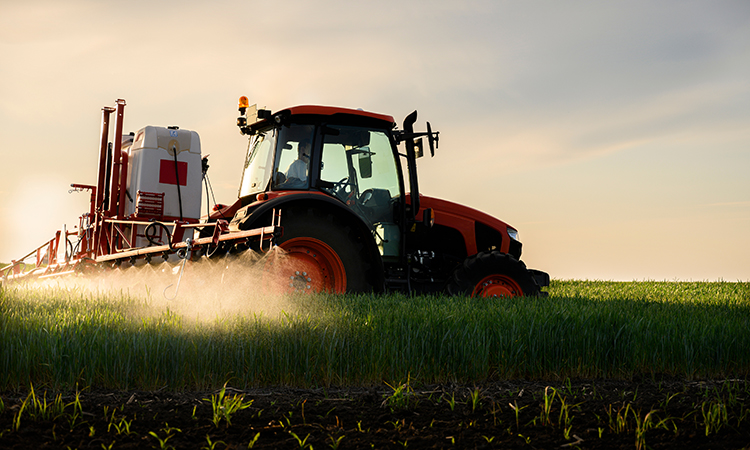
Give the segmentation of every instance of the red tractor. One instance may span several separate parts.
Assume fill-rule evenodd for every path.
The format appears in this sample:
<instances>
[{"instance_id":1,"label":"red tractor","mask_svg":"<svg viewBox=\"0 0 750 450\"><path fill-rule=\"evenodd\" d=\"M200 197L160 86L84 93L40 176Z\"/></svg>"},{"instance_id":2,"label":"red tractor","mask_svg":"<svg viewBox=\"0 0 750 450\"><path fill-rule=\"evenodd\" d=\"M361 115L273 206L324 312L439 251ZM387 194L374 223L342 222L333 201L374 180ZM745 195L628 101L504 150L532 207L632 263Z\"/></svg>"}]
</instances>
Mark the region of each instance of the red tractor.
<instances>
[{"instance_id":1,"label":"red tractor","mask_svg":"<svg viewBox=\"0 0 750 450\"><path fill-rule=\"evenodd\" d=\"M454 295L497 296L543 295L541 288L549 285L549 276L544 272L528 269L520 259L522 246L514 228L495 218L465 206L419 194L416 160L423 155L422 137L426 137L431 155L438 142L438 132L433 132L427 122L427 132L414 132L417 111L404 118L403 129L399 129L391 116L359 110L321 106L298 106L277 111L249 109L247 98L241 97L238 128L250 138L238 198L234 205L220 207L209 220L229 220L229 233L250 230L269 225L282 225L283 233L275 242L293 259L287 274L293 289L341 292L404 291L420 293L447 292ZM398 151L402 142L406 152Z\"/></svg>"},{"instance_id":2,"label":"red tractor","mask_svg":"<svg viewBox=\"0 0 750 450\"><path fill-rule=\"evenodd\" d=\"M391 116L358 110L323 106L298 106L274 112L249 107L246 97L241 98L237 126L249 140L237 202L229 206L215 205L213 213L200 217L202 183L208 190L207 159L201 155L198 133L173 127L147 127L125 136L122 132L125 101L119 99L115 108L103 108L97 185L72 184L73 189L90 191L90 208L75 231L60 230L53 238L2 270L5 281L31 277L56 277L90 269L142 265L159 259L175 262L219 257L249 250L263 253L276 246L285 252L284 263L273 271L286 290L300 292L376 292L397 291L482 296L527 296L546 295L541 289L550 284L547 273L529 269L520 261L521 247L514 227L472 208L419 194L416 161L423 153L422 138L426 137L431 155L439 139L427 123L427 132L415 132L416 111L408 116L399 130ZM115 113L113 142L109 142L110 114ZM36 262L29 271L26 260L35 255ZM402 142L406 152L398 152Z\"/></svg>"}]
</instances>

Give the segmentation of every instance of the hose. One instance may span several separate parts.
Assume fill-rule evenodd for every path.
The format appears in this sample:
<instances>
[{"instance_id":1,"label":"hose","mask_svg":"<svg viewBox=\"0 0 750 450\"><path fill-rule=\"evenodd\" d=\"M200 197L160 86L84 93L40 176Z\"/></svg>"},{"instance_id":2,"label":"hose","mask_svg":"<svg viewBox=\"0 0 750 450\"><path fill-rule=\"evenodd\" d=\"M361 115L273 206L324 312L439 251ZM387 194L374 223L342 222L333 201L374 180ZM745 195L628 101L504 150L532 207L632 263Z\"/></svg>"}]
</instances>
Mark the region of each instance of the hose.
<instances>
[{"instance_id":1,"label":"hose","mask_svg":"<svg viewBox=\"0 0 750 450\"><path fill-rule=\"evenodd\" d=\"M166 233L168 238L167 243L170 251L174 251L172 244L172 239L170 230L161 222L153 222L148 225L144 231L144 235L148 241L150 246L153 245L158 245L162 243L155 240L156 232L150 233L149 230L155 229L156 226L160 226Z\"/></svg>"},{"instance_id":2,"label":"hose","mask_svg":"<svg viewBox=\"0 0 750 450\"><path fill-rule=\"evenodd\" d=\"M183 210L181 196L181 192L179 174L178 166L177 149L176 147L173 147L174 162L176 182L178 197L179 209L179 213L180 221L184 220L183 219Z\"/></svg>"}]
</instances>

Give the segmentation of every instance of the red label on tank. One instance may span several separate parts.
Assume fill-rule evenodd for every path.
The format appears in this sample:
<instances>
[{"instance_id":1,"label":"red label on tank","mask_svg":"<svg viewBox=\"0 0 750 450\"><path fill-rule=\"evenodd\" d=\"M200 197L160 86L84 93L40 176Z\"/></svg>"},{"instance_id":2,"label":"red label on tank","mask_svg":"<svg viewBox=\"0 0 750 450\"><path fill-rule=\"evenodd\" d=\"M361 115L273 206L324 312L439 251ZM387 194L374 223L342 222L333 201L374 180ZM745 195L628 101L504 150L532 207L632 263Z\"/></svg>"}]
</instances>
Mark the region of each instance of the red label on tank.
<instances>
[{"instance_id":1,"label":"red label on tank","mask_svg":"<svg viewBox=\"0 0 750 450\"><path fill-rule=\"evenodd\" d=\"M186 185L187 177L187 170L188 166L187 162L177 161L177 173L175 170L175 161L161 159L160 163L159 182L163 184L170 184L177 185L177 177L179 177L179 185L184 186Z\"/></svg>"}]
</instances>

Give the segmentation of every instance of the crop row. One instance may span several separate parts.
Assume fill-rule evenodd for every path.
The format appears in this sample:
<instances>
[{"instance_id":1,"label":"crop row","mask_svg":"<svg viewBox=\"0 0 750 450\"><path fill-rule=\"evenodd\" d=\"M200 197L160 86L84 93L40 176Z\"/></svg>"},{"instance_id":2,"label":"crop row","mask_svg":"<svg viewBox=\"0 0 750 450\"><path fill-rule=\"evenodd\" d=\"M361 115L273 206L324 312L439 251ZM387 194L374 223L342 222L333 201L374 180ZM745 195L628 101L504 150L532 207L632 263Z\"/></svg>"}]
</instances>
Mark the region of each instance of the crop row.
<instances>
[{"instance_id":1,"label":"crop row","mask_svg":"<svg viewBox=\"0 0 750 450\"><path fill-rule=\"evenodd\" d=\"M178 305L158 305L153 300L74 289L33 289L16 286L0 287L0 389L20 390L31 385L70 389L76 385L122 389L167 387L174 390L215 388L229 380L236 386L287 385L310 386L378 384L383 381L413 379L421 383L462 382L515 378L541 378L550 379L602 377L626 379L645 374L685 377L748 377L750 365L750 283L607 282L553 281L548 298L478 299L429 296L302 296L289 299L286 309L279 314L216 314L215 320L197 320L179 312Z\"/></svg>"},{"instance_id":2,"label":"crop row","mask_svg":"<svg viewBox=\"0 0 750 450\"><path fill-rule=\"evenodd\" d=\"M358 391L295 390L294 396L284 389L244 391L224 387L214 393L159 397L154 393L93 393L88 391L52 396L30 389L26 396L0 396L0 448L31 447L30 438L39 446L59 448L90 447L99 443L102 448L336 448L528 448L577 448L744 448L750 436L750 386L742 381L669 383L669 388L650 381L639 384L617 383L561 382L554 386L530 383L501 388L496 384L480 386L430 386L428 390L416 389L407 381L384 390Z\"/></svg>"}]
</instances>

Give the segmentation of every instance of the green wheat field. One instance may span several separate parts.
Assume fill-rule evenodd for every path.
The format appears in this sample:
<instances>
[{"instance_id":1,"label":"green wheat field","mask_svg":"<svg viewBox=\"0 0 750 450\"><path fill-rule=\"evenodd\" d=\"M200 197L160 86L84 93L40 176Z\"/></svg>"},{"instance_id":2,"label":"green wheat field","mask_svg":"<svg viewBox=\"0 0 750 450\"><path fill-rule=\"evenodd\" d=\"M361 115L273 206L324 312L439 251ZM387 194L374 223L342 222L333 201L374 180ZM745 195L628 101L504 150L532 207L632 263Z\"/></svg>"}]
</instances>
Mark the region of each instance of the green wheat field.
<instances>
[{"instance_id":1,"label":"green wheat field","mask_svg":"<svg viewBox=\"0 0 750 450\"><path fill-rule=\"evenodd\" d=\"M107 389L143 389L194 390L218 388L228 381L239 388L268 385L315 386L374 384L409 379L422 383L469 382L501 379L632 378L638 376L694 378L746 378L750 373L750 282L618 282L553 280L547 298L483 299L394 295L339 296L335 295L300 296L287 299L284 308L270 315L262 312L202 313L200 318L181 312L176 303L157 302L154 298L59 288L31 288L11 285L0 287L0 390L22 390L31 385L63 390L83 386Z\"/></svg>"}]
</instances>

